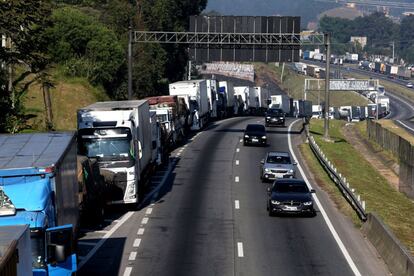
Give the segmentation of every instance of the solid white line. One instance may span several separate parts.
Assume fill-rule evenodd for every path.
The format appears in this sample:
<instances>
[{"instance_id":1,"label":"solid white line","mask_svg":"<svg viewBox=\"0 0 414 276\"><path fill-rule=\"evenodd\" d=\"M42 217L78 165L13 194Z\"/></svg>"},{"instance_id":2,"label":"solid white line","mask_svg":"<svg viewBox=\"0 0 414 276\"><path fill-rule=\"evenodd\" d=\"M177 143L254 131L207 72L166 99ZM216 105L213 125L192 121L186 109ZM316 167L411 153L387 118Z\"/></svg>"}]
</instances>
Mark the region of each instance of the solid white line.
<instances>
[{"instance_id":1,"label":"solid white line","mask_svg":"<svg viewBox=\"0 0 414 276\"><path fill-rule=\"evenodd\" d=\"M145 230L144 228L139 228L137 234L138 235L143 235Z\"/></svg>"},{"instance_id":2,"label":"solid white line","mask_svg":"<svg viewBox=\"0 0 414 276\"><path fill-rule=\"evenodd\" d=\"M397 122L398 122L404 126L412 131L414 131L414 129L409 126L401 121L402 120L397 120Z\"/></svg>"},{"instance_id":3,"label":"solid white line","mask_svg":"<svg viewBox=\"0 0 414 276\"><path fill-rule=\"evenodd\" d=\"M240 152L240 149L238 148L237 147L236 152Z\"/></svg>"},{"instance_id":4,"label":"solid white line","mask_svg":"<svg viewBox=\"0 0 414 276\"><path fill-rule=\"evenodd\" d=\"M240 204L239 200L235 200L235 209L240 209Z\"/></svg>"},{"instance_id":5,"label":"solid white line","mask_svg":"<svg viewBox=\"0 0 414 276\"><path fill-rule=\"evenodd\" d=\"M124 272L123 275L124 276L130 276L132 271L132 267L126 267Z\"/></svg>"},{"instance_id":6,"label":"solid white line","mask_svg":"<svg viewBox=\"0 0 414 276\"><path fill-rule=\"evenodd\" d=\"M238 253L238 257L244 257L243 247L243 243L239 242L237 243Z\"/></svg>"},{"instance_id":7,"label":"solid white line","mask_svg":"<svg viewBox=\"0 0 414 276\"><path fill-rule=\"evenodd\" d=\"M135 212L130 211L125 214L114 227L110 228L112 229L106 233L96 245L85 257L79 264L78 269L80 269L99 249L105 242L108 239L112 236L114 232L126 222L134 213Z\"/></svg>"},{"instance_id":8,"label":"solid white line","mask_svg":"<svg viewBox=\"0 0 414 276\"><path fill-rule=\"evenodd\" d=\"M149 219L146 217L144 217L141 222L141 224L147 224Z\"/></svg>"},{"instance_id":9,"label":"solid white line","mask_svg":"<svg viewBox=\"0 0 414 276\"><path fill-rule=\"evenodd\" d=\"M145 213L146 215L150 215L152 213L153 209L152 208L148 208Z\"/></svg>"},{"instance_id":10,"label":"solid white line","mask_svg":"<svg viewBox=\"0 0 414 276\"><path fill-rule=\"evenodd\" d=\"M239 177L237 175L235 178L235 182L239 182Z\"/></svg>"},{"instance_id":11,"label":"solid white line","mask_svg":"<svg viewBox=\"0 0 414 276\"><path fill-rule=\"evenodd\" d=\"M236 160L235 163L237 165L239 165L239 160Z\"/></svg>"},{"instance_id":12,"label":"solid white line","mask_svg":"<svg viewBox=\"0 0 414 276\"><path fill-rule=\"evenodd\" d=\"M129 261L133 261L136 260L137 252L133 251L134 252L131 252L128 259Z\"/></svg>"},{"instance_id":13,"label":"solid white line","mask_svg":"<svg viewBox=\"0 0 414 276\"><path fill-rule=\"evenodd\" d=\"M323 217L330 231L338 245L341 251L349 265L355 276L362 276L352 259L338 234L335 229L323 207L315 193L313 197L317 205L319 210ZM288 139L289 149L294 160L298 160L293 150L291 138L291 132L292 126L297 122L302 120L300 119L293 121L289 126L288 131ZM297 166L301 174L309 189L313 189L300 163L297 163Z\"/></svg>"},{"instance_id":14,"label":"solid white line","mask_svg":"<svg viewBox=\"0 0 414 276\"><path fill-rule=\"evenodd\" d=\"M140 246L141 241L142 240L138 238L134 240L133 247L136 248Z\"/></svg>"},{"instance_id":15,"label":"solid white line","mask_svg":"<svg viewBox=\"0 0 414 276\"><path fill-rule=\"evenodd\" d=\"M94 246L98 243L96 242L92 242L78 241L78 245Z\"/></svg>"}]
</instances>

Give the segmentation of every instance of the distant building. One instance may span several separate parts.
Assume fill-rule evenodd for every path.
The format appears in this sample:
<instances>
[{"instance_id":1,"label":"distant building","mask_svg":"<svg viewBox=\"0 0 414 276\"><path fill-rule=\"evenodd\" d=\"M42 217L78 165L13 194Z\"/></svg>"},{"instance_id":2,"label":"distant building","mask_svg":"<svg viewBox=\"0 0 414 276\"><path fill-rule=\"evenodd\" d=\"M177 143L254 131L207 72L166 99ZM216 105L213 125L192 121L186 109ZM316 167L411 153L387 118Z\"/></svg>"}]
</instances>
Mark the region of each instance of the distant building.
<instances>
[{"instance_id":1,"label":"distant building","mask_svg":"<svg viewBox=\"0 0 414 276\"><path fill-rule=\"evenodd\" d=\"M367 44L367 37L361 37L351 36L350 41L351 43L355 43L358 42L361 46L363 49Z\"/></svg>"}]
</instances>

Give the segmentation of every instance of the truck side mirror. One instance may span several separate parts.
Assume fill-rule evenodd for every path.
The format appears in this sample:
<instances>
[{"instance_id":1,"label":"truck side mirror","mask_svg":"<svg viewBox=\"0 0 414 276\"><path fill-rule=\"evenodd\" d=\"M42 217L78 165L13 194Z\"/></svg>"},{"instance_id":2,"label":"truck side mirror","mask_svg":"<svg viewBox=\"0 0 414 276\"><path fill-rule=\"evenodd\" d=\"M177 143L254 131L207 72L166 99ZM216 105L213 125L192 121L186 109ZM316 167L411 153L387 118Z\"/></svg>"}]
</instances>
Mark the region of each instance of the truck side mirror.
<instances>
[{"instance_id":1,"label":"truck side mirror","mask_svg":"<svg viewBox=\"0 0 414 276\"><path fill-rule=\"evenodd\" d=\"M63 225L65 226L60 226L46 229L46 233L47 257L47 262L53 265L53 264L65 262L67 258L73 254L73 250L72 246L73 240L73 229L72 225Z\"/></svg>"}]
</instances>

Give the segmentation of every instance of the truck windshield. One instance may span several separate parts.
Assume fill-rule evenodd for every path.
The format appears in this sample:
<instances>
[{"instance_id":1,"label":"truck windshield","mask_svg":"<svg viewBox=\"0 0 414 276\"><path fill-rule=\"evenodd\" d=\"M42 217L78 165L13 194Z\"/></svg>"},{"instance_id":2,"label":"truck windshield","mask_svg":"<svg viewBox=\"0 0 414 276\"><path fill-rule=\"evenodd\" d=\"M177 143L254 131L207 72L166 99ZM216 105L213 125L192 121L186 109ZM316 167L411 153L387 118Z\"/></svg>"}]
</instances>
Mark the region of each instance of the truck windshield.
<instances>
[{"instance_id":1,"label":"truck windshield","mask_svg":"<svg viewBox=\"0 0 414 276\"><path fill-rule=\"evenodd\" d=\"M120 129L85 129L79 131L79 153L90 158L94 158L112 160L130 160L134 158L134 153L131 135L129 129Z\"/></svg>"}]
</instances>

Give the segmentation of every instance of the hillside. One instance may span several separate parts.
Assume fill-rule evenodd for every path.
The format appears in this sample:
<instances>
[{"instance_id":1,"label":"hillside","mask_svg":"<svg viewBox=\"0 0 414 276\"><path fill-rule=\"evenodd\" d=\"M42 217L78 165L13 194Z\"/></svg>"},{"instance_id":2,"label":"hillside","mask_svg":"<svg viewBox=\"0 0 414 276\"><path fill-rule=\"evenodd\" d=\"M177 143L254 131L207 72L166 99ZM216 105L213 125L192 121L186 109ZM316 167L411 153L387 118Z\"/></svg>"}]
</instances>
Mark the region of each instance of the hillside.
<instances>
[{"instance_id":1,"label":"hillside","mask_svg":"<svg viewBox=\"0 0 414 276\"><path fill-rule=\"evenodd\" d=\"M76 110L81 107L83 107L100 100L108 100L108 97L101 88L93 87L85 78L71 78L63 77L56 69L50 73L54 80L55 87L50 90L53 114L53 125L55 130L76 130ZM45 131L45 112L43 96L40 85L36 84L30 87L28 92L23 101L25 115L32 117L28 122L29 128L23 131Z\"/></svg>"}]
</instances>

